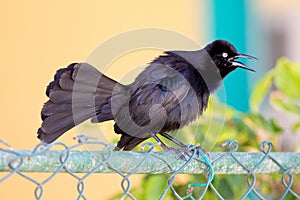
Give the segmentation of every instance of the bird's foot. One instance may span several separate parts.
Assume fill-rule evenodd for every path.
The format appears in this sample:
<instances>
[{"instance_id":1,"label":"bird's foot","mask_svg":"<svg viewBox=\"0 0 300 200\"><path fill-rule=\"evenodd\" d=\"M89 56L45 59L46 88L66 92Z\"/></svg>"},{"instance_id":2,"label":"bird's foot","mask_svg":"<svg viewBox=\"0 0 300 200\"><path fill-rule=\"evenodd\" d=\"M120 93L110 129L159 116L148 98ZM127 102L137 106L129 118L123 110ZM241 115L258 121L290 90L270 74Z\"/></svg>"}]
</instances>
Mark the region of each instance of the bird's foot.
<instances>
[{"instance_id":1,"label":"bird's foot","mask_svg":"<svg viewBox=\"0 0 300 200\"><path fill-rule=\"evenodd\" d=\"M177 156L183 160L186 161L188 160L187 152L188 154L189 150L187 147L175 148L165 146L165 147L162 148L167 152L169 152Z\"/></svg>"},{"instance_id":2,"label":"bird's foot","mask_svg":"<svg viewBox=\"0 0 300 200\"><path fill-rule=\"evenodd\" d=\"M165 145L161 145L164 150L164 151L169 152L177 156L183 160L186 161L188 160L194 155L198 157L203 157L203 154L210 159L210 154L207 152L206 152L204 148L198 145L183 145L179 147L181 148L175 148L169 147Z\"/></svg>"},{"instance_id":3,"label":"bird's foot","mask_svg":"<svg viewBox=\"0 0 300 200\"><path fill-rule=\"evenodd\" d=\"M188 153L194 153L192 152L196 151L196 155L199 156L201 156L201 152L202 153L209 158L210 158L210 154L207 152L205 150L202 146L196 145L190 145L186 148L188 148Z\"/></svg>"}]
</instances>

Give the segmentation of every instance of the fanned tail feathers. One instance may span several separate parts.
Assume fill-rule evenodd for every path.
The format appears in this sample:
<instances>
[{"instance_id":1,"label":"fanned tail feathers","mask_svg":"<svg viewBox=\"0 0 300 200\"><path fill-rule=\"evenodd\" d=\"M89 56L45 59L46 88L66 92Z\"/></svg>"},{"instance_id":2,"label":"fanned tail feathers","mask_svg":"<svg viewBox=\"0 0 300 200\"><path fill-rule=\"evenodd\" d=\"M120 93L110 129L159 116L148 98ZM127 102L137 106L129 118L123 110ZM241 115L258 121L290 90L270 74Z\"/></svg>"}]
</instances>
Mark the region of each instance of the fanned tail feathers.
<instances>
[{"instance_id":1,"label":"fanned tail feathers","mask_svg":"<svg viewBox=\"0 0 300 200\"><path fill-rule=\"evenodd\" d=\"M86 63L72 63L68 67L60 69L55 74L54 79L48 86L46 90L46 95L50 98L44 105L41 112L41 117L43 121L42 125L38 130L38 138L47 143L51 143L65 132L88 119L93 118L93 122L99 122L113 119L113 115L111 111L111 105L110 100L112 95L125 92L126 88L122 85L106 76L90 65Z\"/></svg>"}]
</instances>

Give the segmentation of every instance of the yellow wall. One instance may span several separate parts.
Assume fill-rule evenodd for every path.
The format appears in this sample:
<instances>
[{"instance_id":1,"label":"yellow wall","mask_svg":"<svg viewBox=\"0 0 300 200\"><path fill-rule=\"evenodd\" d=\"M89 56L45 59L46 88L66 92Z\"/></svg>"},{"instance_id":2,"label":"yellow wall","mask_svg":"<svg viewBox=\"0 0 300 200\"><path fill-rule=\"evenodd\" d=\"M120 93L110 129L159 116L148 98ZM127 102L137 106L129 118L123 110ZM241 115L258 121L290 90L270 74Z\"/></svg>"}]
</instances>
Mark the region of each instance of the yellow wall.
<instances>
[{"instance_id":1,"label":"yellow wall","mask_svg":"<svg viewBox=\"0 0 300 200\"><path fill-rule=\"evenodd\" d=\"M91 51L104 41L108 39L113 35L126 31L139 28L152 27L172 30L183 34L199 42L200 19L201 8L197 0L183 1L166 0L162 1L142 1L138 0L130 1L76 1L38 1L29 0L25 1L1 1L0 6L0 21L1 31L0 54L1 62L0 85L1 96L0 101L1 119L0 138L6 140L15 148L31 149L39 142L36 138L36 131L40 124L40 111L42 104L46 101L45 88L54 75L56 69L75 61L83 61ZM88 180L87 195L89 199L103 199L120 190L120 179L112 175L95 175ZM33 199L34 185L15 175L0 185L0 199ZM60 175L45 186L45 199L74 199L76 195L76 182L65 175ZM143 57L135 58L131 61L127 59L124 69L128 66L146 64L158 53L153 51ZM60 140L70 144L74 144L72 137L76 134L72 131ZM40 180L50 174L30 174ZM139 181L133 181L136 185ZM117 73L112 75L118 77Z\"/></svg>"}]
</instances>

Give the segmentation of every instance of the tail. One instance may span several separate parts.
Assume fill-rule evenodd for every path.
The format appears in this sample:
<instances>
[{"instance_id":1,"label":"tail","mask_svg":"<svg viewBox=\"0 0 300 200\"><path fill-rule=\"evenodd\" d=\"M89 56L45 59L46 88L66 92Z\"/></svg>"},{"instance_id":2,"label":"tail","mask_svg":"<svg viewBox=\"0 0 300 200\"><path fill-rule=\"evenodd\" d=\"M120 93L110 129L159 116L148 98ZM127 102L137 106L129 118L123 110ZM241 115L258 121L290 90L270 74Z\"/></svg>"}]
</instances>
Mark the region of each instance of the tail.
<instances>
[{"instance_id":1,"label":"tail","mask_svg":"<svg viewBox=\"0 0 300 200\"><path fill-rule=\"evenodd\" d=\"M126 87L104 75L92 66L86 63L74 63L65 68L59 69L56 73L52 82L47 86L46 95L50 98L44 105L41 112L41 117L43 121L42 125L38 130L38 138L47 143L51 143L67 131L77 125L91 118L92 118L92 122L101 122L113 119L113 114L111 108L111 97L116 94L124 94L126 91Z\"/></svg>"}]
</instances>

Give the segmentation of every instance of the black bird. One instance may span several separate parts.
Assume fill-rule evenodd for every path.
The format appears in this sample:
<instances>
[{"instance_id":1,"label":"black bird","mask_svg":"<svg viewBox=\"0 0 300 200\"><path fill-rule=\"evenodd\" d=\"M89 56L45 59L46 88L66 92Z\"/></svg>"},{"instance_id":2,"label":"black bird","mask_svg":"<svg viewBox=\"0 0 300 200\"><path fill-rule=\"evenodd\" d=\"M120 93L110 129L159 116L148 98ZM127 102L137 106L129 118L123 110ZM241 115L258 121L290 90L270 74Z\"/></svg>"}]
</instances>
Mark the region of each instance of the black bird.
<instances>
[{"instance_id":1,"label":"black bird","mask_svg":"<svg viewBox=\"0 0 300 200\"><path fill-rule=\"evenodd\" d=\"M115 120L114 131L122 136L115 150L130 150L146 139L153 137L160 142L163 150L172 150L163 143L157 135L161 135L183 148L187 147L183 143L170 136L168 132L179 129L197 118L206 109L210 93L217 89L225 76L237 68L242 68L254 71L235 59L242 58L256 58L251 56L239 53L232 44L224 40L217 40L197 51L168 51L151 62L136 78L134 82L128 85L123 85L106 76L87 63L74 63L57 71L52 82L47 87L46 94L49 98L42 108L41 115L43 122L38 131L38 138L47 143L51 143L71 128L89 119L95 123L111 120Z\"/></svg>"}]
</instances>

